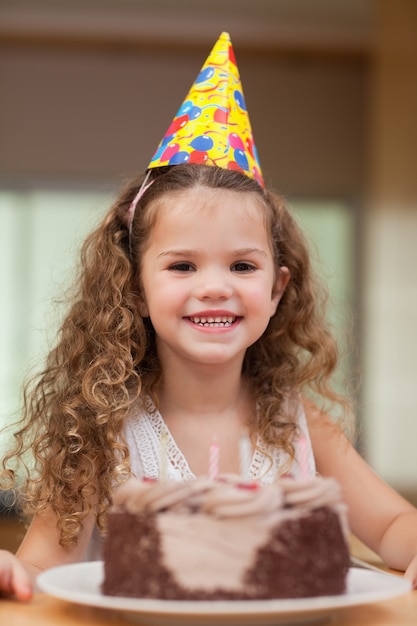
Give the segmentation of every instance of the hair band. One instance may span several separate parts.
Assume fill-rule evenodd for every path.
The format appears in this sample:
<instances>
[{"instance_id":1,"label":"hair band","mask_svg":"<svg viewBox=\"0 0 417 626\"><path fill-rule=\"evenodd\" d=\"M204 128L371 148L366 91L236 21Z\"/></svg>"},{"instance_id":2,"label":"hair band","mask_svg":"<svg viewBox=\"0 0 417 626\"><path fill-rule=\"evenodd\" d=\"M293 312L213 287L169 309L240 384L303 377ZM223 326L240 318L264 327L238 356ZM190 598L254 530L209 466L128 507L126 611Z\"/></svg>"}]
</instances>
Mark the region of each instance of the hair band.
<instances>
[{"instance_id":1,"label":"hair band","mask_svg":"<svg viewBox=\"0 0 417 626\"><path fill-rule=\"evenodd\" d=\"M134 217L137 205L140 200L152 184L154 180L149 180L150 170L148 170L144 180L141 185L136 195L130 205L128 211L127 218L127 222L129 242L129 249L130 255L132 258L132 229Z\"/></svg>"}]
</instances>

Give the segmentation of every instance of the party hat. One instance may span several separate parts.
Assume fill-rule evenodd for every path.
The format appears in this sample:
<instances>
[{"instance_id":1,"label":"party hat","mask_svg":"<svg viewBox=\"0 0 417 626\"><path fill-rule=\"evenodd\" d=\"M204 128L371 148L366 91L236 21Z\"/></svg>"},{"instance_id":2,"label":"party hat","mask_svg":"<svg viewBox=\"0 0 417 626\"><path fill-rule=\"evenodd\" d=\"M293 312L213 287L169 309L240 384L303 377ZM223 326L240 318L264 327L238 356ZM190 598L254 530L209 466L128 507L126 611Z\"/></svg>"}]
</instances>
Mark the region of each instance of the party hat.
<instances>
[{"instance_id":1,"label":"party hat","mask_svg":"<svg viewBox=\"0 0 417 626\"><path fill-rule=\"evenodd\" d=\"M191 88L164 136L149 164L148 169L162 166L195 163L218 166L222 168L237 170L254 179L264 188L264 183L254 141L239 74L229 34L224 31L218 39Z\"/></svg>"}]
</instances>

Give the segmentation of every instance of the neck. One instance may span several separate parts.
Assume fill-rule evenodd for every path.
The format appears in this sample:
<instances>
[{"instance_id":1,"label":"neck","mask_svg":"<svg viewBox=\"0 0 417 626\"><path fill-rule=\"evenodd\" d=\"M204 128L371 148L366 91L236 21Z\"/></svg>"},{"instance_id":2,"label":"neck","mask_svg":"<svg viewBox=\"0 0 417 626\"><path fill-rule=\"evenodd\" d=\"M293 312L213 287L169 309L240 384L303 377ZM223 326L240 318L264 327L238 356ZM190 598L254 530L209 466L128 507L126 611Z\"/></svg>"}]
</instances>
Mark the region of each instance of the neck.
<instances>
[{"instance_id":1,"label":"neck","mask_svg":"<svg viewBox=\"0 0 417 626\"><path fill-rule=\"evenodd\" d=\"M242 401L242 397L246 395L246 385L241 375L241 365L220 367L216 366L188 367L178 363L175 368L164 368L163 384L160 393L161 410L169 406L171 410L175 408L180 408L184 411L202 414L211 414L234 408Z\"/></svg>"},{"instance_id":2,"label":"neck","mask_svg":"<svg viewBox=\"0 0 417 626\"><path fill-rule=\"evenodd\" d=\"M195 475L203 475L207 473L209 449L211 443L216 439L221 451L219 471L223 473L239 473L239 441L244 428L252 421L255 412L247 382L241 375L241 363L237 366L194 366L188 367L182 362L173 367L164 368L163 382L159 395L159 406L161 414L179 448L187 460L190 467Z\"/></svg>"}]
</instances>

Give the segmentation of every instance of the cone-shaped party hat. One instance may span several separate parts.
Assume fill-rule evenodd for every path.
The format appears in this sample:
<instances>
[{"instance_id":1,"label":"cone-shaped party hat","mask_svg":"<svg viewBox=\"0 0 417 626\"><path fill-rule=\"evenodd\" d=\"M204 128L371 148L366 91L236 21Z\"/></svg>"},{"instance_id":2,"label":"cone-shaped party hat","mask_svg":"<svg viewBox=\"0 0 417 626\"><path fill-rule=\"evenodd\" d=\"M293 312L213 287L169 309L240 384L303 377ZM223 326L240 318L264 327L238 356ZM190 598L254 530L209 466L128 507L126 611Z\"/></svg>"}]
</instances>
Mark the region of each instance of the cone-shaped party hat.
<instances>
[{"instance_id":1,"label":"cone-shaped party hat","mask_svg":"<svg viewBox=\"0 0 417 626\"><path fill-rule=\"evenodd\" d=\"M235 169L254 179L263 187L264 183L254 141L239 74L229 34L224 31L217 41L151 160L148 169L162 166L195 163L218 166L225 169Z\"/></svg>"}]
</instances>

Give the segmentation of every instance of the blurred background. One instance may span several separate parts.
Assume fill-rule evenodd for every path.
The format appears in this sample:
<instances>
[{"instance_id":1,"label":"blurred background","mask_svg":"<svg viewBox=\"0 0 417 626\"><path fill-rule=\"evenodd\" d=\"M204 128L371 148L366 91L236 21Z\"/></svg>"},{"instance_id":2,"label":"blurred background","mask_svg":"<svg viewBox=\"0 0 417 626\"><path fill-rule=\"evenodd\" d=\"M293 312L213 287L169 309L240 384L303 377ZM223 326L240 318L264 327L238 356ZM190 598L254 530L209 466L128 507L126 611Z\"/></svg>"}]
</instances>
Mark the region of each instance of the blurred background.
<instances>
[{"instance_id":1,"label":"blurred background","mask_svg":"<svg viewBox=\"0 0 417 626\"><path fill-rule=\"evenodd\" d=\"M358 382L358 448L376 471L413 502L417 502L417 403L415 392L417 369L417 2L410 0L213 0L205 3L185 0L0 0L0 239L1 304L0 311L0 427L11 423L19 406L21 383L31 368L38 368L54 336L60 313L56 304L73 273L81 240L106 210L126 180L144 169L220 33L225 29L231 36L265 179L286 197L305 229L317 259L317 267L329 286L332 298L331 317L347 355L342 362L342 374ZM11 444L7 434L0 435L1 453Z\"/></svg>"}]
</instances>

